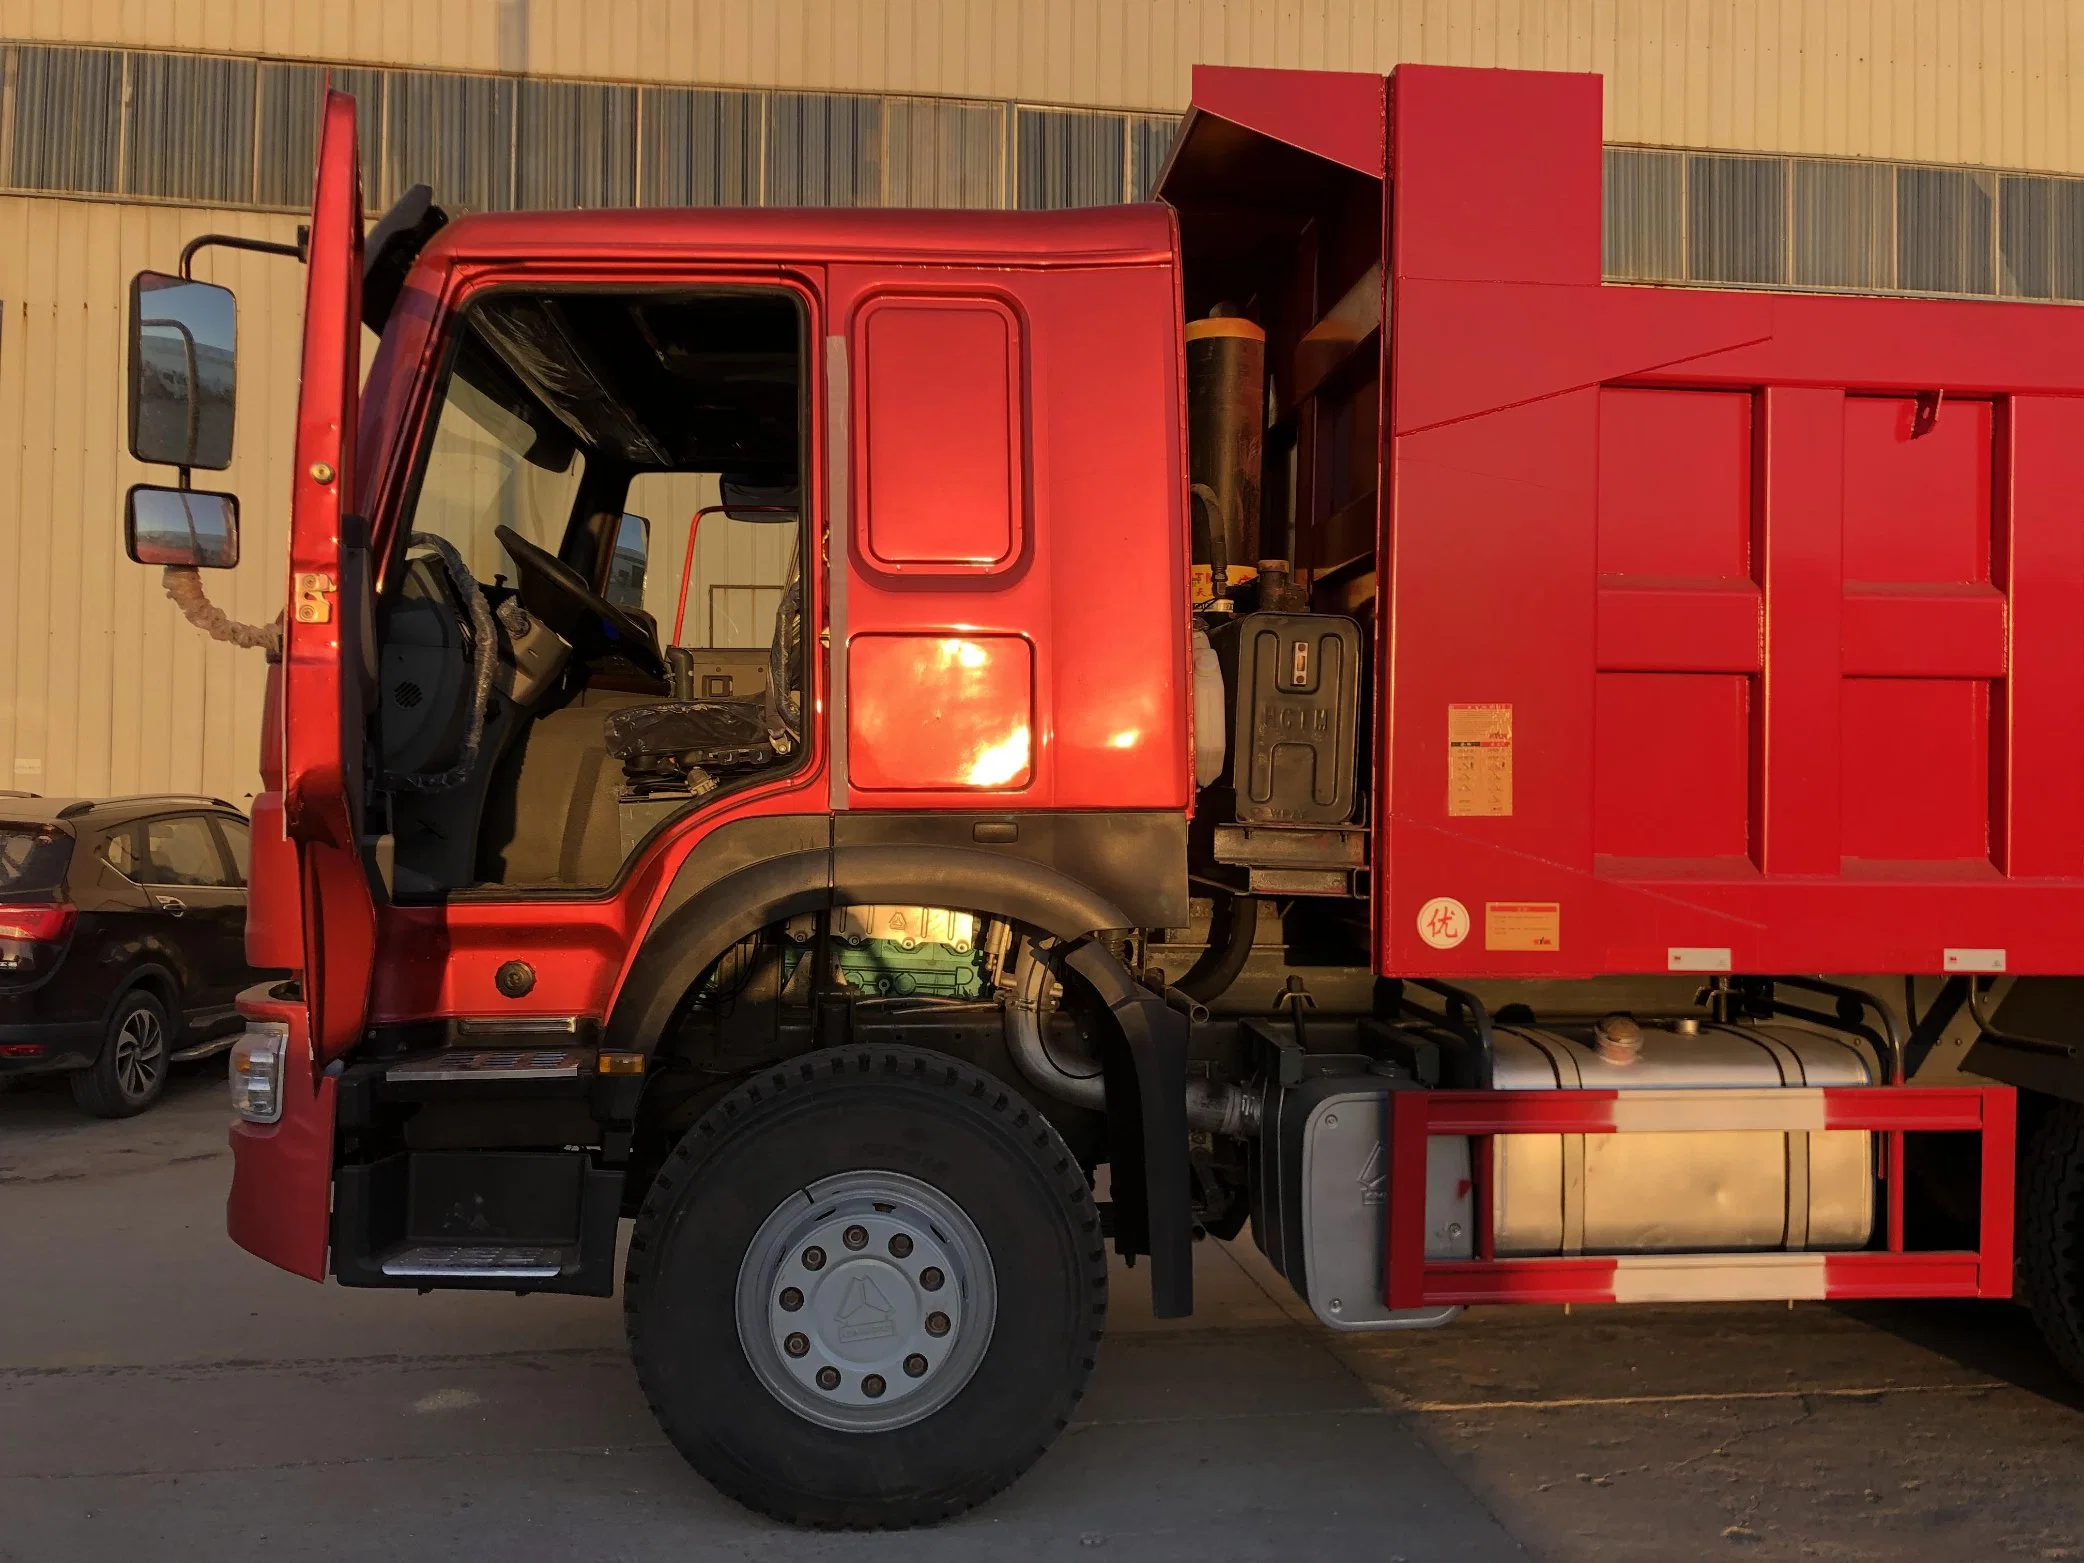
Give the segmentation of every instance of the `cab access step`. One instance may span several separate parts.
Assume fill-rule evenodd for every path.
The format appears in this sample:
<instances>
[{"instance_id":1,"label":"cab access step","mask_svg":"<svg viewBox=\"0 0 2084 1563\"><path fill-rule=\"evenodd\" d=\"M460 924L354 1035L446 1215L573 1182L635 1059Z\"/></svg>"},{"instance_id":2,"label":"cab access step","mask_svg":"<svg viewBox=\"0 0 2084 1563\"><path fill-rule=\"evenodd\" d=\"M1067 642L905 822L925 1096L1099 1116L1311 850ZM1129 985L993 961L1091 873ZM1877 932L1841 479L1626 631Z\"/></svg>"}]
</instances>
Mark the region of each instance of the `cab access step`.
<instances>
[{"instance_id":1,"label":"cab access step","mask_svg":"<svg viewBox=\"0 0 2084 1563\"><path fill-rule=\"evenodd\" d=\"M642 1055L599 1050L589 1023L573 1020L498 1029L448 1025L433 1047L406 1048L406 1038L373 1038L370 1056L340 1068L331 1268L342 1284L371 1287L486 1289L612 1295L618 1221L645 1061Z\"/></svg>"}]
</instances>

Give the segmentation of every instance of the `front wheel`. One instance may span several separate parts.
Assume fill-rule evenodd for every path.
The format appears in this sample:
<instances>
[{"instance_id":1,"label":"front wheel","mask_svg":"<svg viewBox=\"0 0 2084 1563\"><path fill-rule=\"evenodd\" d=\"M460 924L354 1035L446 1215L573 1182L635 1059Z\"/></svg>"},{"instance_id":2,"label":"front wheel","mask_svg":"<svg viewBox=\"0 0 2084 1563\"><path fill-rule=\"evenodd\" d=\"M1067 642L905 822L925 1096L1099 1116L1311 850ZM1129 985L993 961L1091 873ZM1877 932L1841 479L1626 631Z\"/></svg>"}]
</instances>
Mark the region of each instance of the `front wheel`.
<instances>
[{"instance_id":1,"label":"front wheel","mask_svg":"<svg viewBox=\"0 0 2084 1563\"><path fill-rule=\"evenodd\" d=\"M1107 1273L1099 1220L1082 1170L1044 1118L997 1079L940 1054L894 1046L816 1053L759 1074L715 1105L670 1155L644 1201L631 1246L624 1290L629 1337L639 1379L664 1430L692 1465L719 1490L758 1511L790 1523L855 1529L929 1523L961 1512L1006 1487L1049 1447L1084 1391L1104 1324Z\"/></svg>"}]
</instances>

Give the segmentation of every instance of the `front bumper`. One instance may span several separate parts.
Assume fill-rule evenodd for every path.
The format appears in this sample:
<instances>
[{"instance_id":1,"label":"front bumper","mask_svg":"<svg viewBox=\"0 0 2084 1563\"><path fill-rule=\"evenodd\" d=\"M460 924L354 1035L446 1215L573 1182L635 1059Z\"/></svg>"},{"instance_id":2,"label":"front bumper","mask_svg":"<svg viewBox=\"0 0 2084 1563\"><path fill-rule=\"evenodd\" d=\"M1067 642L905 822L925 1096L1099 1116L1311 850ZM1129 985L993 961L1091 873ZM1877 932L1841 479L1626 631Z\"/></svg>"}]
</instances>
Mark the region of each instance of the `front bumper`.
<instances>
[{"instance_id":1,"label":"front bumper","mask_svg":"<svg viewBox=\"0 0 2084 1563\"><path fill-rule=\"evenodd\" d=\"M325 1278L331 1200L336 1080L318 1070L310 1046L306 1008L300 999L279 996L280 984L268 983L244 990L237 1005L245 1019L280 1022L288 1027L280 1120L267 1125L234 1120L229 1135L234 1157L233 1181L227 1204L227 1229L239 1246L281 1268L319 1282Z\"/></svg>"}]
</instances>

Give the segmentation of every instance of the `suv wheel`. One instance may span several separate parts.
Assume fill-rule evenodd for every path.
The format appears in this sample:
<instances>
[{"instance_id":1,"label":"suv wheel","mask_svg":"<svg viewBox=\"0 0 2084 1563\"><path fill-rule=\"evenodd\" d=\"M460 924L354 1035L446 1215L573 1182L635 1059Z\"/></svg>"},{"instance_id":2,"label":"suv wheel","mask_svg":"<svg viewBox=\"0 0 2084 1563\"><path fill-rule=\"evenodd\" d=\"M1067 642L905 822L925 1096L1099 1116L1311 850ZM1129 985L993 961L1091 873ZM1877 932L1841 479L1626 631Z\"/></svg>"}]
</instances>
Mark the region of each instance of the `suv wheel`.
<instances>
[{"instance_id":1,"label":"suv wheel","mask_svg":"<svg viewBox=\"0 0 2084 1563\"><path fill-rule=\"evenodd\" d=\"M154 1103L164 1088L169 1063L170 1027L167 1010L160 1000L144 989L133 989L120 999L112 1016L98 1057L93 1067L73 1073L70 1078L75 1101L85 1111L104 1118L128 1117L143 1111Z\"/></svg>"},{"instance_id":2,"label":"suv wheel","mask_svg":"<svg viewBox=\"0 0 2084 1563\"><path fill-rule=\"evenodd\" d=\"M1028 1468L1064 1427L1088 1380L1104 1321L1107 1273L1099 1220L1080 1166L1045 1119L1000 1082L951 1057L892 1045L816 1053L755 1075L712 1107L669 1156L646 1197L629 1252L624 1303L638 1378L666 1433L695 1469L726 1494L775 1519L825 1528L896 1527L943 1520L991 1496Z\"/></svg>"}]
</instances>

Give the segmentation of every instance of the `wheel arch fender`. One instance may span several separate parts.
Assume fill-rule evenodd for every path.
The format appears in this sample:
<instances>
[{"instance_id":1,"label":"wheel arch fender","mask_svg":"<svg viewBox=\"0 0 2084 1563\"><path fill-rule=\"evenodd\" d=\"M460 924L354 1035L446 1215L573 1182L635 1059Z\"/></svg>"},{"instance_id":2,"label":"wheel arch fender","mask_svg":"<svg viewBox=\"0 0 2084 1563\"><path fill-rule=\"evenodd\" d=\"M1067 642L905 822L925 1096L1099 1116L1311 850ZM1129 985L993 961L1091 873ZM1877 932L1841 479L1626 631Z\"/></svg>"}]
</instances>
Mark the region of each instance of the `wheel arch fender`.
<instances>
[{"instance_id":1,"label":"wheel arch fender","mask_svg":"<svg viewBox=\"0 0 2084 1563\"><path fill-rule=\"evenodd\" d=\"M1056 869L987 851L943 846L862 845L784 854L738 868L697 890L658 920L646 934L610 1010L603 1033L606 1048L650 1053L687 992L710 966L736 943L790 917L843 905L915 904L1003 917L1061 940L1078 940L1101 930L1130 926L1130 918L1111 900Z\"/></svg>"},{"instance_id":2,"label":"wheel arch fender","mask_svg":"<svg viewBox=\"0 0 2084 1563\"><path fill-rule=\"evenodd\" d=\"M145 961L125 972L106 1005L102 1019L105 1040L107 1028L124 1000L132 993L142 989L159 1001L166 1010L172 1038L178 1037L185 1028L181 1002L182 983L178 974L162 961Z\"/></svg>"},{"instance_id":3,"label":"wheel arch fender","mask_svg":"<svg viewBox=\"0 0 2084 1563\"><path fill-rule=\"evenodd\" d=\"M1187 1019L1144 986L1095 934L1133 925L1116 903L1053 867L976 849L909 844L852 846L786 853L737 868L688 895L648 932L610 1011L602 1036L605 1048L650 1053L688 992L715 961L740 940L790 917L842 905L915 904L1003 917L1067 943L1069 965L1091 984L1122 1033L1128 1067L1119 1074L1134 1103L1122 1103L1125 1125L1134 1125L1121 1147L1140 1166L1146 1233L1136 1247L1152 1255L1153 1308L1160 1317L1181 1317L1192 1311L1191 1184L1185 1104Z\"/></svg>"}]
</instances>

